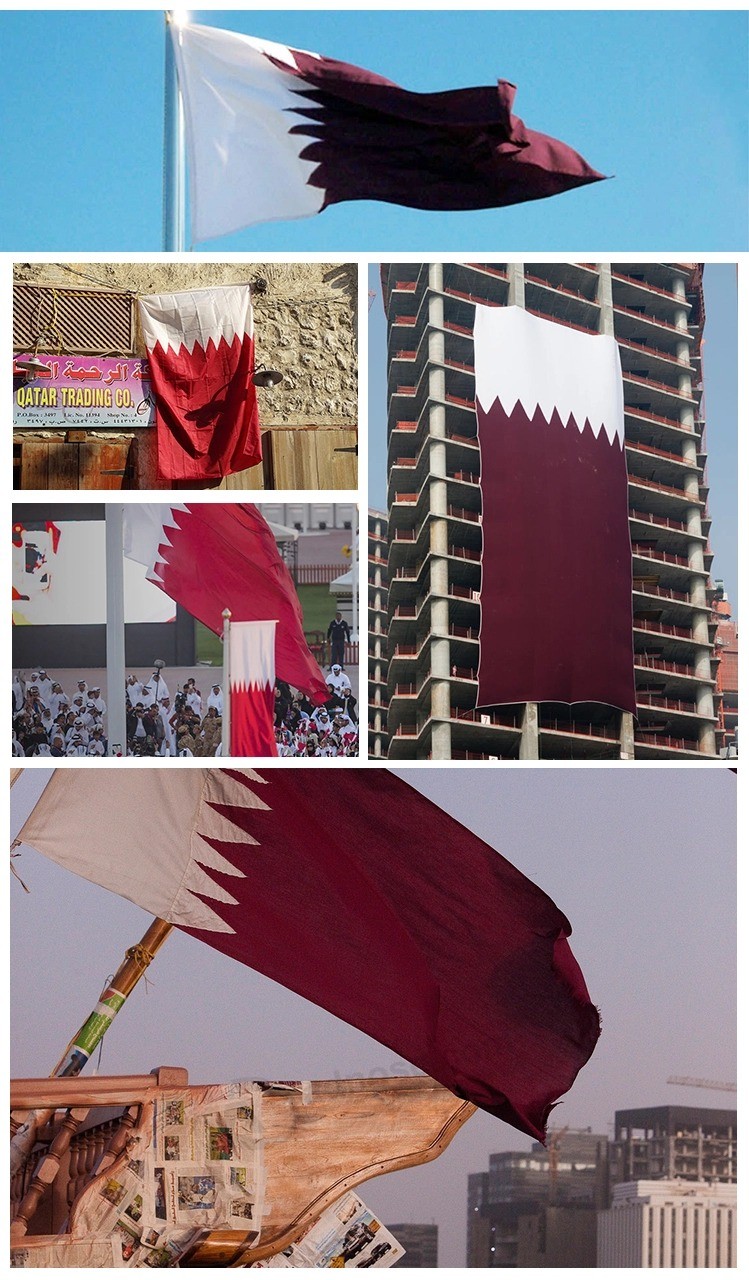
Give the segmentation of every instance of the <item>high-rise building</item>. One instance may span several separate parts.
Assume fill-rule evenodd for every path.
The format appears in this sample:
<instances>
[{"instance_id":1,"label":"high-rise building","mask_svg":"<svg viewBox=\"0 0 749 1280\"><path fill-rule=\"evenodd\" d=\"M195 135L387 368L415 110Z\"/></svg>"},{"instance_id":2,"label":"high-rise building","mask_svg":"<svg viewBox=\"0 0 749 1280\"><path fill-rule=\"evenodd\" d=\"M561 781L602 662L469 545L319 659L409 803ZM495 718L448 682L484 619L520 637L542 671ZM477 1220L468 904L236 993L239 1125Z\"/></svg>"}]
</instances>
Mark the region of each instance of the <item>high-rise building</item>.
<instances>
[{"instance_id":1,"label":"high-rise building","mask_svg":"<svg viewBox=\"0 0 749 1280\"><path fill-rule=\"evenodd\" d=\"M609 1149L609 1167L610 1185L657 1179L678 1179L683 1181L735 1183L737 1170L737 1114L735 1110L666 1105L616 1111L614 1137Z\"/></svg>"},{"instance_id":2,"label":"high-rise building","mask_svg":"<svg viewBox=\"0 0 749 1280\"><path fill-rule=\"evenodd\" d=\"M385 513L371 509L368 513L368 550L367 554L368 576L368 754L370 758L380 758L387 755L387 606L388 584L387 541L388 522Z\"/></svg>"},{"instance_id":3,"label":"high-rise building","mask_svg":"<svg viewBox=\"0 0 749 1280\"><path fill-rule=\"evenodd\" d=\"M731 606L723 591L722 583L716 583L716 598L714 602L714 615L717 621L716 652L719 659L716 672L716 687L719 697L717 712L719 720L718 727L718 743L721 755L731 758L738 756L738 624L732 617Z\"/></svg>"},{"instance_id":4,"label":"high-rise building","mask_svg":"<svg viewBox=\"0 0 749 1280\"><path fill-rule=\"evenodd\" d=\"M386 1227L392 1233L405 1250L405 1254L394 1263L394 1267L427 1268L436 1268L438 1264L438 1224L400 1223Z\"/></svg>"},{"instance_id":5,"label":"high-rise building","mask_svg":"<svg viewBox=\"0 0 749 1280\"><path fill-rule=\"evenodd\" d=\"M512 758L695 759L716 757L715 621L710 605L707 497L702 392L701 341L704 319L701 266L688 263L608 264L575 263L399 264L382 267L383 290L388 324L388 505L389 527L388 678L388 754L391 759ZM556 323L617 337L622 361L633 568L633 645L635 656L637 718L602 704L529 703L476 709L482 542L480 459L474 401L473 330L475 304L518 305Z\"/></svg>"},{"instance_id":6,"label":"high-rise building","mask_svg":"<svg viewBox=\"0 0 749 1280\"><path fill-rule=\"evenodd\" d=\"M468 1175L467 1265L471 1267L515 1267L521 1265L595 1265L595 1210L607 1206L607 1137L589 1131L565 1128L549 1132L546 1148L536 1142L530 1151L501 1152L490 1156L489 1171ZM524 1254L548 1253L547 1245L556 1257L567 1257L568 1262L528 1262Z\"/></svg>"},{"instance_id":7,"label":"high-rise building","mask_svg":"<svg viewBox=\"0 0 749 1280\"><path fill-rule=\"evenodd\" d=\"M663 1179L655 1181L637 1181L618 1185L614 1190L612 1207L598 1214L597 1267L688 1268L737 1267L736 1232L736 1186L724 1183L702 1183Z\"/></svg>"}]
</instances>

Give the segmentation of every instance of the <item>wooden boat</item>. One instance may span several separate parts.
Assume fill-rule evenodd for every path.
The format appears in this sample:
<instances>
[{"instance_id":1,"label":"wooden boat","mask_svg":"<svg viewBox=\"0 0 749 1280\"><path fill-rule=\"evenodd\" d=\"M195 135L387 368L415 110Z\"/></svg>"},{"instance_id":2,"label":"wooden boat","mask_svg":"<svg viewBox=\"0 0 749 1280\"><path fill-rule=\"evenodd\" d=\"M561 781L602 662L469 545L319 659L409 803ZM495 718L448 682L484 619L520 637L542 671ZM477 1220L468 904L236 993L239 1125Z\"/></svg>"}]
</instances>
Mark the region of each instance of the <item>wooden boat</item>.
<instances>
[{"instance_id":1,"label":"wooden boat","mask_svg":"<svg viewBox=\"0 0 749 1280\"><path fill-rule=\"evenodd\" d=\"M196 1232L179 1259L180 1266L246 1266L278 1254L299 1237L346 1192L370 1178L436 1159L476 1108L425 1076L317 1081L306 1087L262 1085L262 1175L264 1211L250 1230L204 1225ZM33 1149L12 1180L11 1247L24 1253L22 1266L49 1265L50 1246L54 1246L55 1265L104 1265L80 1261L90 1234L91 1212L131 1159L138 1133L150 1136L155 1110L165 1099L182 1101L187 1111L206 1097L207 1086L190 1086L183 1068L162 1068L146 1076L52 1078L11 1082L12 1128L17 1131L34 1112L39 1122Z\"/></svg>"}]
</instances>

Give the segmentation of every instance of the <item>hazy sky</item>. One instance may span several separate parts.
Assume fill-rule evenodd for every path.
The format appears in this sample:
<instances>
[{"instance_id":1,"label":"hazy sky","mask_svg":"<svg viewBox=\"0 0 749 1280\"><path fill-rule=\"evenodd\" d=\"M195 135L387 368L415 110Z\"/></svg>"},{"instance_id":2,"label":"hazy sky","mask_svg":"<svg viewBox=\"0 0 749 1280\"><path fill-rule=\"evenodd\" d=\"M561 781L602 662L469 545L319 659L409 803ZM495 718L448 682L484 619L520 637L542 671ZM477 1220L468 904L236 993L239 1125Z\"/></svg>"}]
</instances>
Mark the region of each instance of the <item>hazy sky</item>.
<instances>
[{"instance_id":1,"label":"hazy sky","mask_svg":"<svg viewBox=\"0 0 749 1280\"><path fill-rule=\"evenodd\" d=\"M707 430L709 509L713 522L710 539L714 555L713 578L724 578L734 617L738 617L738 460L738 367L737 278L736 263L706 263L704 280L706 317L703 360ZM377 266L369 266L369 287L376 295L369 312L369 362L368 377L369 427L369 501L371 506L384 510L386 502L387 464L386 434L387 412L386 326Z\"/></svg>"},{"instance_id":2,"label":"hazy sky","mask_svg":"<svg viewBox=\"0 0 749 1280\"><path fill-rule=\"evenodd\" d=\"M397 772L495 847L551 895L573 924L572 946L604 1023L598 1048L553 1118L557 1124L609 1132L616 1108L672 1103L720 1107L736 1105L732 1094L666 1085L669 1074L735 1080L735 775L723 768L699 767L417 769ZM403 1073L392 1052L293 994L175 930L104 1041L102 1074L145 1072L160 1064L185 1065L193 1083L249 1078L322 1078ZM140 938L150 919L143 911L72 875L28 849L15 863L31 893L11 881L11 1068L13 1075L47 1075L129 946ZM363 1199L387 1221L438 1221L440 1228L440 1265L464 1265L467 1173L485 1168L491 1151L528 1148L531 1140L486 1114L477 1114L436 1162L363 1185ZM28 770L12 792L13 833L22 822L48 771ZM99 823L106 846L106 814L81 814L81 822ZM143 840L149 839L148 814L143 814Z\"/></svg>"},{"instance_id":3,"label":"hazy sky","mask_svg":"<svg viewBox=\"0 0 749 1280\"><path fill-rule=\"evenodd\" d=\"M373 202L338 205L311 219L266 224L199 246L210 251L451 250L585 250L588 258L614 244L620 249L743 250L747 249L747 17L743 11L474 10L461 6L432 10L334 9L300 6L293 10L191 10L193 21L276 41L364 67L418 93L511 81L518 86L515 110L529 128L555 135L582 153L592 166L614 179L559 196L499 210L438 214ZM164 24L161 10L29 10L0 12L4 80L0 119L6 147L0 167L0 248L16 251L152 251L161 247L161 208Z\"/></svg>"}]
</instances>

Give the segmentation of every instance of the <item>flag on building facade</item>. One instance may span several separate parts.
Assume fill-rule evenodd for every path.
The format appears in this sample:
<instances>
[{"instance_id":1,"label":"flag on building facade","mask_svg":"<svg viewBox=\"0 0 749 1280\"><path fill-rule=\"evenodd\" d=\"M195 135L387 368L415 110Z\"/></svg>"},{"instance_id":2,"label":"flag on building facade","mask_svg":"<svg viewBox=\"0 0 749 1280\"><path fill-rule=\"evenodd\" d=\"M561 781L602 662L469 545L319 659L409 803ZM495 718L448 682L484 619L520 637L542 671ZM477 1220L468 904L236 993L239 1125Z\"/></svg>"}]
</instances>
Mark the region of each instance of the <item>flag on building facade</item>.
<instances>
[{"instance_id":1,"label":"flag on building facade","mask_svg":"<svg viewBox=\"0 0 749 1280\"><path fill-rule=\"evenodd\" d=\"M239 284L138 298L140 321L147 353L152 393L155 400L158 474L160 479L188 483L217 480L262 462L256 393L252 378L254 367L253 313L249 284Z\"/></svg>"},{"instance_id":2,"label":"flag on building facade","mask_svg":"<svg viewBox=\"0 0 749 1280\"><path fill-rule=\"evenodd\" d=\"M233 622L277 620L275 654L276 674L320 705L328 698L326 681L305 640L302 609L290 574L279 553L272 531L258 509L251 504L198 503L194 504L126 504L124 511L124 554L147 567L147 578L216 634L223 635L223 610L230 609Z\"/></svg>"},{"instance_id":3,"label":"flag on building facade","mask_svg":"<svg viewBox=\"0 0 749 1280\"><path fill-rule=\"evenodd\" d=\"M57 770L19 837L67 868L123 896L303 996L379 1041L456 1093L536 1138L543 1138L549 1112L594 1051L600 1020L568 942L572 926L549 897L496 851L407 784L385 770L265 770ZM94 815L108 813L107 841Z\"/></svg>"},{"instance_id":4,"label":"flag on building facade","mask_svg":"<svg viewBox=\"0 0 749 1280\"><path fill-rule=\"evenodd\" d=\"M559 141L528 129L512 112L515 87L504 80L490 86L424 94L410 92L369 71L312 53L218 29L191 24L172 31L187 125L191 171L191 203L194 239L202 241L269 220L302 218L342 200L369 199L433 210L467 210L503 206L551 195L602 179L574 150Z\"/></svg>"},{"instance_id":5,"label":"flag on building facade","mask_svg":"<svg viewBox=\"0 0 749 1280\"><path fill-rule=\"evenodd\" d=\"M618 347L614 337L587 334L538 317L521 308L476 306L474 337L477 418L480 449L483 526L480 651L477 706L533 701L569 703L596 702L635 712L632 622L632 562L628 515L628 486L624 442L623 389Z\"/></svg>"},{"instance_id":6,"label":"flag on building facade","mask_svg":"<svg viewBox=\"0 0 749 1280\"><path fill-rule=\"evenodd\" d=\"M229 681L228 686L230 717L230 755L236 758L277 756L274 727L275 705L275 641L276 621L265 621L229 623L228 632L228 661Z\"/></svg>"}]
</instances>

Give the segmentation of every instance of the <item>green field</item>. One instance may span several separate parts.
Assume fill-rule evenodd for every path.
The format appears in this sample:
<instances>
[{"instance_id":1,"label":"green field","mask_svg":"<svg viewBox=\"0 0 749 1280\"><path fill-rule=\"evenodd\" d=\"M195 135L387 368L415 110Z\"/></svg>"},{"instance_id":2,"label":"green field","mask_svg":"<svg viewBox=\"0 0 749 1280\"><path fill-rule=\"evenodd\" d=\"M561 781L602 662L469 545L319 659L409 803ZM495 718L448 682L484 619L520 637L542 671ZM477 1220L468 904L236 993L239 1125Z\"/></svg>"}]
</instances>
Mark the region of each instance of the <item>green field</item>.
<instances>
[{"instance_id":1,"label":"green field","mask_svg":"<svg viewBox=\"0 0 749 1280\"><path fill-rule=\"evenodd\" d=\"M297 588L303 611L305 632L327 632L327 628L335 613L335 599L326 585L302 585ZM201 662L209 661L216 667L222 667L222 645L220 639L203 624L196 622L196 659Z\"/></svg>"}]
</instances>

